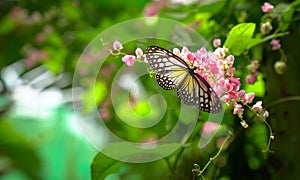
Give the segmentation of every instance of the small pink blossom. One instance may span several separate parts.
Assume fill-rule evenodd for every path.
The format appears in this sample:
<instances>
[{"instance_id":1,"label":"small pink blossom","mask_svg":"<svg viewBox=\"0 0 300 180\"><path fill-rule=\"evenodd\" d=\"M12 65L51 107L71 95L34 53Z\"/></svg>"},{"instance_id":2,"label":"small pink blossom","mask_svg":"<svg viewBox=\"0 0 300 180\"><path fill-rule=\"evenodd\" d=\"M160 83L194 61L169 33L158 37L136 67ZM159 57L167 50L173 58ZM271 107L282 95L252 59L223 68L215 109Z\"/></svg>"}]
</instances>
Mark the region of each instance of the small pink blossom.
<instances>
[{"instance_id":1,"label":"small pink blossom","mask_svg":"<svg viewBox=\"0 0 300 180\"><path fill-rule=\"evenodd\" d=\"M113 50L117 50L116 51L123 49L123 47L121 43L122 42L120 42L116 40L116 41L113 42Z\"/></svg>"},{"instance_id":2,"label":"small pink blossom","mask_svg":"<svg viewBox=\"0 0 300 180\"><path fill-rule=\"evenodd\" d=\"M190 52L188 48L185 46L183 46L181 53L184 54Z\"/></svg>"},{"instance_id":3,"label":"small pink blossom","mask_svg":"<svg viewBox=\"0 0 300 180\"><path fill-rule=\"evenodd\" d=\"M233 114L236 114L240 117L242 117L244 109L243 108L241 104L235 104L234 107Z\"/></svg>"},{"instance_id":4,"label":"small pink blossom","mask_svg":"<svg viewBox=\"0 0 300 180\"><path fill-rule=\"evenodd\" d=\"M206 121L203 125L201 131L203 133L208 134L215 133L218 129L219 128L219 124L214 122L208 121Z\"/></svg>"},{"instance_id":5,"label":"small pink blossom","mask_svg":"<svg viewBox=\"0 0 300 180\"><path fill-rule=\"evenodd\" d=\"M122 57L122 61L129 66L133 66L134 64L135 59L136 57L132 55L124 55L126 56Z\"/></svg>"},{"instance_id":6,"label":"small pink blossom","mask_svg":"<svg viewBox=\"0 0 300 180\"><path fill-rule=\"evenodd\" d=\"M263 12L268 13L266 12L271 12L274 8L274 6L268 2L265 2L261 8Z\"/></svg>"},{"instance_id":7,"label":"small pink blossom","mask_svg":"<svg viewBox=\"0 0 300 180\"><path fill-rule=\"evenodd\" d=\"M213 46L216 48L220 46L221 44L221 39L214 39L213 42Z\"/></svg>"},{"instance_id":8,"label":"small pink blossom","mask_svg":"<svg viewBox=\"0 0 300 180\"><path fill-rule=\"evenodd\" d=\"M206 54L207 52L207 50L203 47L199 50L196 51L199 52L200 55Z\"/></svg>"},{"instance_id":9,"label":"small pink blossom","mask_svg":"<svg viewBox=\"0 0 300 180\"><path fill-rule=\"evenodd\" d=\"M235 100L239 99L238 98L238 92L234 91L231 91L227 92L227 93L230 99Z\"/></svg>"},{"instance_id":10,"label":"small pink blossom","mask_svg":"<svg viewBox=\"0 0 300 180\"><path fill-rule=\"evenodd\" d=\"M161 8L159 3L153 2L155 3L151 3L147 5L146 6L143 12L144 16L145 16L149 17L157 15L159 13L160 9Z\"/></svg>"},{"instance_id":11,"label":"small pink blossom","mask_svg":"<svg viewBox=\"0 0 300 180\"><path fill-rule=\"evenodd\" d=\"M239 78L230 77L229 79L226 79L224 84L228 92L235 91L237 91L238 90L240 85L240 81Z\"/></svg>"},{"instance_id":12,"label":"small pink blossom","mask_svg":"<svg viewBox=\"0 0 300 180\"><path fill-rule=\"evenodd\" d=\"M272 45L272 50L277 50L281 48L280 40L272 39L273 40L269 43Z\"/></svg>"},{"instance_id":13,"label":"small pink blossom","mask_svg":"<svg viewBox=\"0 0 300 180\"><path fill-rule=\"evenodd\" d=\"M137 57L137 58L141 58L143 56L143 52L141 48L137 48L135 51L135 53Z\"/></svg>"},{"instance_id":14,"label":"small pink blossom","mask_svg":"<svg viewBox=\"0 0 300 180\"><path fill-rule=\"evenodd\" d=\"M187 60L191 62L194 62L196 59L195 55L192 53L188 53L187 56Z\"/></svg>"},{"instance_id":15,"label":"small pink blossom","mask_svg":"<svg viewBox=\"0 0 300 180\"><path fill-rule=\"evenodd\" d=\"M252 109L257 112L261 111L262 109L262 101L257 101L259 102L255 102L257 103L253 105Z\"/></svg>"},{"instance_id":16,"label":"small pink blossom","mask_svg":"<svg viewBox=\"0 0 300 180\"><path fill-rule=\"evenodd\" d=\"M249 84L254 84L257 80L258 72L254 72L253 74L250 74L246 76L246 83Z\"/></svg>"},{"instance_id":17,"label":"small pink blossom","mask_svg":"<svg viewBox=\"0 0 300 180\"><path fill-rule=\"evenodd\" d=\"M211 73L214 74L218 74L219 73L219 69L216 64L210 64L210 67L209 68Z\"/></svg>"},{"instance_id":18,"label":"small pink blossom","mask_svg":"<svg viewBox=\"0 0 300 180\"><path fill-rule=\"evenodd\" d=\"M245 94L242 98L242 101L244 104L248 104L252 102L255 96L255 93L249 93Z\"/></svg>"},{"instance_id":19,"label":"small pink blossom","mask_svg":"<svg viewBox=\"0 0 300 180\"><path fill-rule=\"evenodd\" d=\"M240 90L238 93L238 97L241 98L243 98L245 95L245 90Z\"/></svg>"},{"instance_id":20,"label":"small pink blossom","mask_svg":"<svg viewBox=\"0 0 300 180\"><path fill-rule=\"evenodd\" d=\"M227 56L226 60L231 63L235 63L234 62L235 59L233 55L228 55L230 56Z\"/></svg>"}]
</instances>

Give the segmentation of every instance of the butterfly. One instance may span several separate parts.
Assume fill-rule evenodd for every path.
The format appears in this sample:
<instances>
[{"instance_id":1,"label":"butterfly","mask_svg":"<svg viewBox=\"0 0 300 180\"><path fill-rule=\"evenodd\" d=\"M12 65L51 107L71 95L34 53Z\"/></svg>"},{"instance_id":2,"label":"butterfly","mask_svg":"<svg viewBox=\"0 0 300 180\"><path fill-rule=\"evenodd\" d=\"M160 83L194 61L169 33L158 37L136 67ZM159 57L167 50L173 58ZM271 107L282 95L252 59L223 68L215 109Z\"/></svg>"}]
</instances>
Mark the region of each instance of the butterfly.
<instances>
[{"instance_id":1,"label":"butterfly","mask_svg":"<svg viewBox=\"0 0 300 180\"><path fill-rule=\"evenodd\" d=\"M215 114L220 112L222 109L221 103L219 98L215 92L204 78L195 72L196 67L191 67L181 58L174 54L170 51L158 46L148 46L145 53L146 59L149 63L151 69L156 72L156 78L157 82L163 89L168 90L172 89L177 88L177 94L180 100L187 105L194 106L203 111Z\"/></svg>"}]
</instances>

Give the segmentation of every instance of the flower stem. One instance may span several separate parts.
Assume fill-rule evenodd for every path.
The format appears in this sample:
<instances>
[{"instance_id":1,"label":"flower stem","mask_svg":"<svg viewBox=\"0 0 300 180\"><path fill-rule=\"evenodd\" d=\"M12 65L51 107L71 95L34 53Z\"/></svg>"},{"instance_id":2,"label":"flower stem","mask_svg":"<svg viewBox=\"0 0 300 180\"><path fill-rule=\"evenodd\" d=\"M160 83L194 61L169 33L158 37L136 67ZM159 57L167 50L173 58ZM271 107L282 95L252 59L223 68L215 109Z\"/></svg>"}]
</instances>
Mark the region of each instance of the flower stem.
<instances>
[{"instance_id":1,"label":"flower stem","mask_svg":"<svg viewBox=\"0 0 300 180\"><path fill-rule=\"evenodd\" d=\"M203 168L202 170L199 169L198 173L197 171L197 176L201 176L203 180L204 179L205 179L203 175L204 172L207 168L212 162L213 161L219 156L222 151L224 147L224 146L229 139L231 138L232 134L229 130L229 134L223 142L220 148L216 154L212 157L209 158L209 160Z\"/></svg>"}]
</instances>

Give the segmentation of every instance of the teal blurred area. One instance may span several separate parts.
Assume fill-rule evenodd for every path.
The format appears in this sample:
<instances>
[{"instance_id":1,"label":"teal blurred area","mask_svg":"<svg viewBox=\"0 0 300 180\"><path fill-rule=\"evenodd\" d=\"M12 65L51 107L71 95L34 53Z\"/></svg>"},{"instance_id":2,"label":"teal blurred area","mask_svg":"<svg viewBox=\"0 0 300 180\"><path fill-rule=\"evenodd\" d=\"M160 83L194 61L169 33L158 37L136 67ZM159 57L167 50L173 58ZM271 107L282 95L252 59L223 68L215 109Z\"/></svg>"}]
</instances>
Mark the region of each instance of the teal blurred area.
<instances>
[{"instance_id":1,"label":"teal blurred area","mask_svg":"<svg viewBox=\"0 0 300 180\"><path fill-rule=\"evenodd\" d=\"M22 65L23 61L18 61L10 66L2 69L2 89L1 100L2 114L0 120L0 180L31 179L90 179L90 164L97 151L91 146L77 127L76 118L70 102L70 87L63 90L58 86L68 86L70 80L67 76L58 78L51 83L51 77L56 77L41 66L24 73L22 71Z\"/></svg>"},{"instance_id":2,"label":"teal blurred area","mask_svg":"<svg viewBox=\"0 0 300 180\"><path fill-rule=\"evenodd\" d=\"M110 1L101 0L93 1L71 0L54 1L50 0L41 1L31 0L0 0L0 7L0 180L31 179L91 179L91 173L90 166L97 151L86 139L77 126L75 115L72 109L72 76L76 63L85 47L99 33L113 24L141 15L141 11L148 1L144 0L138 1L133 0L125 1L114 0Z\"/></svg>"}]
</instances>

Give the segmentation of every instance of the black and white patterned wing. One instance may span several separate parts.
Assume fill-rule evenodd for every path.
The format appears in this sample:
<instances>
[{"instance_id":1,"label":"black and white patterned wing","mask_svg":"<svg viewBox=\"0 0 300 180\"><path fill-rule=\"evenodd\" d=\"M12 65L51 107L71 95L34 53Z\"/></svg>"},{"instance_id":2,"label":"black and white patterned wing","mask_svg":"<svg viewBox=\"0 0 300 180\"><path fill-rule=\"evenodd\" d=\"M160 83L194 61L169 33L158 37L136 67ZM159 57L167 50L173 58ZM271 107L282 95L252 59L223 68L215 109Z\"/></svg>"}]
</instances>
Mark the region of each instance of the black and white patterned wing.
<instances>
[{"instance_id":1,"label":"black and white patterned wing","mask_svg":"<svg viewBox=\"0 0 300 180\"><path fill-rule=\"evenodd\" d=\"M166 49L155 46L149 46L146 51L146 58L150 64L150 68L156 72L156 79L159 85L164 89L169 90L177 87L177 94L183 103L199 108L200 110L212 113L217 113L221 111L222 107L219 99L217 95L204 78L190 70L188 64L182 59Z\"/></svg>"}]
</instances>

